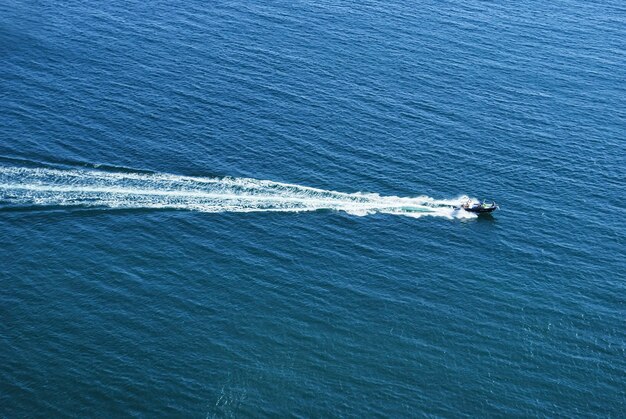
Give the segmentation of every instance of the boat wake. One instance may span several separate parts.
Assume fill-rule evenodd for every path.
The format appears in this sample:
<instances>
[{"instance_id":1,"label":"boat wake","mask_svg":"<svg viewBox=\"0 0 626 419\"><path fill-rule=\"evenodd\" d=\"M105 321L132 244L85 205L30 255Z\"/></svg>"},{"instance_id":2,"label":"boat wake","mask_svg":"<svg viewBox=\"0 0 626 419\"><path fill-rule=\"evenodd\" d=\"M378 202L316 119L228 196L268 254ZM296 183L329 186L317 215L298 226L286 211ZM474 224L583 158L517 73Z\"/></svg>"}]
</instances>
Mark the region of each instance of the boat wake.
<instances>
[{"instance_id":1,"label":"boat wake","mask_svg":"<svg viewBox=\"0 0 626 419\"><path fill-rule=\"evenodd\" d=\"M325 210L333 210L361 216L377 213L392 214L414 217L431 216L451 218L472 218L476 216L457 207L469 197L465 196L449 200L438 200L425 196L411 198L379 195L371 193L345 193L256 179L227 177L219 178L192 177L154 173L126 173L84 169L59 169L0 166L0 209L32 207L74 207L128 209L166 209L208 212L295 212Z\"/></svg>"}]
</instances>

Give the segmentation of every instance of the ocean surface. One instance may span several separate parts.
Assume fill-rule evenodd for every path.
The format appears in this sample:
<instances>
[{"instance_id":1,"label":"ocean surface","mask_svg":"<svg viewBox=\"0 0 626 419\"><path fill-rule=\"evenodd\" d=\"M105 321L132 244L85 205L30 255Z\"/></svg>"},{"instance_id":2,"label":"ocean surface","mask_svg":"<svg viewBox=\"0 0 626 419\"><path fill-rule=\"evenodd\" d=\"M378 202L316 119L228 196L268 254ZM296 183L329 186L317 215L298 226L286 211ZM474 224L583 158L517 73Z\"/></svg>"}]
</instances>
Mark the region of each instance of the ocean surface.
<instances>
[{"instance_id":1,"label":"ocean surface","mask_svg":"<svg viewBox=\"0 0 626 419\"><path fill-rule=\"evenodd\" d=\"M455 1L151 1L4 1L0 8L0 417L484 417L624 417L626 406L626 9L624 1ZM495 200L502 207L491 216L477 216L453 208L468 197Z\"/></svg>"}]
</instances>

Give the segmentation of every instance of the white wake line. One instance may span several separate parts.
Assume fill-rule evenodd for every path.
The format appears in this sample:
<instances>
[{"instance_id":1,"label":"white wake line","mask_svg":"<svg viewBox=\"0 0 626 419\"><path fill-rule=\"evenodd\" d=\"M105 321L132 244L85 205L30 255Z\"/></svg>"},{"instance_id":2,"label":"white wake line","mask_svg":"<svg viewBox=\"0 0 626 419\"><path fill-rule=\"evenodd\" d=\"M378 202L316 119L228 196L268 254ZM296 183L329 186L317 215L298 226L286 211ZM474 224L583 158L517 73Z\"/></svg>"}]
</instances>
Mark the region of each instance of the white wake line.
<instances>
[{"instance_id":1,"label":"white wake line","mask_svg":"<svg viewBox=\"0 0 626 419\"><path fill-rule=\"evenodd\" d=\"M20 183L0 184L0 188L13 189L26 189L42 191L53 191L53 187L64 188L53 184L60 180L73 183L71 191L58 189L57 192L87 192L89 183L103 181L111 184L105 188L92 189L92 192L129 194L140 195L166 195L175 196L179 193L185 196L201 196L193 194L204 194L206 198L210 192L193 190L199 187L207 187L216 186L226 188L241 188L245 191L264 191L268 188L285 188L285 191L278 190L272 195L281 196L281 192L302 194L308 192L319 194L333 194L331 199L344 198L351 201L366 201L396 200L416 205L423 204L435 206L459 206L460 199L467 200L467 196L450 200L437 200L427 196L410 197L382 196L375 193L366 193L360 192L350 193L327 190L301 185L248 178L235 178L231 177L213 178L185 176L161 173L146 174L105 172L86 170L37 169L16 167L0 167L0 175L19 178L33 178L39 182L35 184ZM174 190L134 188L126 193L125 188L115 188L114 184L120 181L135 181L153 183L163 182L161 188L178 185L185 189ZM192 186L189 190L183 187ZM311 198L305 195L301 197ZM147 191L142 194L141 190Z\"/></svg>"},{"instance_id":2,"label":"white wake line","mask_svg":"<svg viewBox=\"0 0 626 419\"><path fill-rule=\"evenodd\" d=\"M96 170L64 170L36 168L0 167L0 199L8 204L44 206L52 205L71 206L99 206L113 208L148 208L175 209L208 212L306 212L320 210L333 210L361 216L376 213L403 215L411 217L434 216L449 218L474 218L475 214L469 213L459 208L460 202L467 200L467 196L445 200L437 200L424 195L415 197L382 196L375 193L346 193L266 180L228 177L220 178L204 178L155 173L149 174L104 172Z\"/></svg>"},{"instance_id":3,"label":"white wake line","mask_svg":"<svg viewBox=\"0 0 626 419\"><path fill-rule=\"evenodd\" d=\"M230 199L237 199L274 201L294 201L317 200L321 202L336 202L365 203L382 202L392 200L409 205L419 205L430 204L436 206L455 206L449 201L438 201L428 197L419 197L415 198L388 196L381 196L374 194L368 194L356 193L352 194L305 187L296 185L274 183L267 186L285 186L322 194L330 194L334 196L327 199L319 199L304 195L291 197L280 194L280 190L276 194L247 193L229 194L225 193L188 190L173 190L134 188L75 186L62 186L47 184L14 184L0 183L0 190L25 190L41 192L84 193L94 193L128 195L163 196L186 198L198 198L215 199L219 198Z\"/></svg>"},{"instance_id":4,"label":"white wake line","mask_svg":"<svg viewBox=\"0 0 626 419\"><path fill-rule=\"evenodd\" d=\"M295 203L310 204L315 207L321 206L330 208L340 206L355 206L381 210L387 208L391 209L409 206L425 210L438 208L423 205L424 201L413 198L389 197L379 197L375 198L362 196L353 196L346 194L344 198L354 198L352 199L343 199L333 198L323 199L303 196L297 197L261 194L239 194L215 193L200 191L186 191L147 189L100 187L43 185L31 184L0 184L0 189L11 190L23 190L41 192L51 192L85 194L99 194L129 196L159 196L190 199L191 198L209 199L235 201Z\"/></svg>"}]
</instances>

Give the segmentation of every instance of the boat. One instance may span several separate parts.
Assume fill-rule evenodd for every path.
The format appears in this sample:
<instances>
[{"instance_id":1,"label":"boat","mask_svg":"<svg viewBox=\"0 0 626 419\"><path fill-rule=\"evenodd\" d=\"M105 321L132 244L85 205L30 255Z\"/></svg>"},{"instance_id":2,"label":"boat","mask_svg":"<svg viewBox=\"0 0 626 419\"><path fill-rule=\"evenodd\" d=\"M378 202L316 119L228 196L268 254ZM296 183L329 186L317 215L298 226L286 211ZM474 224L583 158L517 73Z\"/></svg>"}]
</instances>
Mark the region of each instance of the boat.
<instances>
[{"instance_id":1,"label":"boat","mask_svg":"<svg viewBox=\"0 0 626 419\"><path fill-rule=\"evenodd\" d=\"M482 202L478 201L473 201L469 200L460 207L466 211L479 214L484 213L490 213L494 211L500 207L494 202L490 202L483 200Z\"/></svg>"}]
</instances>

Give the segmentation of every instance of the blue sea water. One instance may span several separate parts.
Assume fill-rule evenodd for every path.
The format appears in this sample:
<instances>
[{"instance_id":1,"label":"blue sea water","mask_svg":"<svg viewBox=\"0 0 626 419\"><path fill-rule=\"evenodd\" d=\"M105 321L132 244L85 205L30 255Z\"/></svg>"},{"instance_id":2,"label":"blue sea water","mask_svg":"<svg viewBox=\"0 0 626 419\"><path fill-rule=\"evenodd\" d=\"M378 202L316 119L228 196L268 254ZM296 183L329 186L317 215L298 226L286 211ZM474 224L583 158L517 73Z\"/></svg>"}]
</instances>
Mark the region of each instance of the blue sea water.
<instances>
[{"instance_id":1,"label":"blue sea water","mask_svg":"<svg viewBox=\"0 0 626 419\"><path fill-rule=\"evenodd\" d=\"M245 417L250 416L348 417L477 416L623 417L626 406L626 193L626 7L620 1L347 1L85 2L0 1L0 417L121 416ZM476 217L451 208L465 196L496 199L502 208L492 216Z\"/></svg>"}]
</instances>

